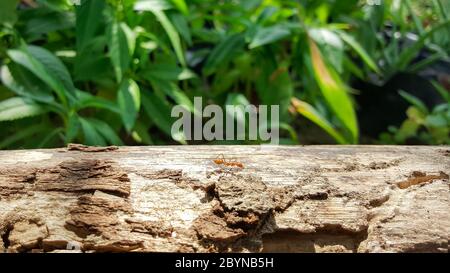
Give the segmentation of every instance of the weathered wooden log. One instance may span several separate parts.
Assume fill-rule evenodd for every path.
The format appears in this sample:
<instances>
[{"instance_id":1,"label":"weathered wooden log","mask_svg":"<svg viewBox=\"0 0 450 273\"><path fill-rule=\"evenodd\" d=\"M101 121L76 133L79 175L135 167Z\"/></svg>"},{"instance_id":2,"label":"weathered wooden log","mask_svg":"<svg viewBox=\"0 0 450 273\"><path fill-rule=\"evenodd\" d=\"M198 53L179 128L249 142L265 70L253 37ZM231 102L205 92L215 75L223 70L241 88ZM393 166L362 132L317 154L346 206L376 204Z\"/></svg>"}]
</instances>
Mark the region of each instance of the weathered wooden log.
<instances>
[{"instance_id":1,"label":"weathered wooden log","mask_svg":"<svg viewBox=\"0 0 450 273\"><path fill-rule=\"evenodd\" d=\"M71 145L67 149L0 151L0 252L100 252L104 251L203 252L448 252L448 240L450 236L449 193L450 147L347 146L275 147L253 146L180 146L100 148Z\"/></svg>"}]
</instances>

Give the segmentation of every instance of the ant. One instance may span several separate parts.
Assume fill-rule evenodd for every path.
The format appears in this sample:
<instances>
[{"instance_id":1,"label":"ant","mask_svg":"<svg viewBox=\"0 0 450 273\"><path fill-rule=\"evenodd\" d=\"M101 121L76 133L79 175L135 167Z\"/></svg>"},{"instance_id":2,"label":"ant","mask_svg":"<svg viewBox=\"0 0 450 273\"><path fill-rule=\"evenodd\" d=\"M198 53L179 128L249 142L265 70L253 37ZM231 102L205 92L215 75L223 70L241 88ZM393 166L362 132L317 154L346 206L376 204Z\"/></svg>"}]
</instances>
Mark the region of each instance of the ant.
<instances>
[{"instance_id":1,"label":"ant","mask_svg":"<svg viewBox=\"0 0 450 273\"><path fill-rule=\"evenodd\" d=\"M236 161L226 161L223 155L224 154L220 154L222 155L215 159L214 158L213 162L218 165L223 165L227 167L237 167L243 169L244 167L245 166L241 163Z\"/></svg>"}]
</instances>

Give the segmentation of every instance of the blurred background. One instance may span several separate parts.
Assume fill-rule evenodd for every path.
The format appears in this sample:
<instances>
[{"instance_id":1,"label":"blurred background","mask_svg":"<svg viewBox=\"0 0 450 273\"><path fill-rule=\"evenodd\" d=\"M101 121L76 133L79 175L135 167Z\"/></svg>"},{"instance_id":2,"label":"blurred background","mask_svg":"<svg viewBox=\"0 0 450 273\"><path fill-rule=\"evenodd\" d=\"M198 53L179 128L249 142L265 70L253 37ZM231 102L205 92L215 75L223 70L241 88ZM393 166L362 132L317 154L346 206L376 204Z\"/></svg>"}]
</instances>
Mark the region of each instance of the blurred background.
<instances>
[{"instance_id":1,"label":"blurred background","mask_svg":"<svg viewBox=\"0 0 450 273\"><path fill-rule=\"evenodd\" d=\"M388 144L429 145L450 144L450 1L442 0L190 0L2 0L0 6L0 149L61 147L72 142L95 145L229 144L256 144L260 141L235 141L193 142L184 140L174 141L169 133L174 120L170 114L173 105L182 105L189 111L194 112L193 98L201 95L204 104L231 105L280 105L280 135L282 144Z\"/></svg>"}]
</instances>

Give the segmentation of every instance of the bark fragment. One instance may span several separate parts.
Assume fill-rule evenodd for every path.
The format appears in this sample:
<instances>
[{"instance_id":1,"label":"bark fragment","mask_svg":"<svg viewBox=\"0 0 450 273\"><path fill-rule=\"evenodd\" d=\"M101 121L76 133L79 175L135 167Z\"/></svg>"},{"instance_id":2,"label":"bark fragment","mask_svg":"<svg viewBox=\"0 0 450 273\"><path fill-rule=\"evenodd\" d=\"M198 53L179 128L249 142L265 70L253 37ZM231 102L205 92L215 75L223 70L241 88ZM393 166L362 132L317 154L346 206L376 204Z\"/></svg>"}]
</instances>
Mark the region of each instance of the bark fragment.
<instances>
[{"instance_id":1,"label":"bark fragment","mask_svg":"<svg viewBox=\"0 0 450 273\"><path fill-rule=\"evenodd\" d=\"M126 173L120 170L112 161L92 159L86 159L82 160L72 160L64 161L54 168L48 168L39 171L36 176L35 189L41 191L81 192L93 192L98 190L121 196L128 196L130 193L130 181Z\"/></svg>"},{"instance_id":2,"label":"bark fragment","mask_svg":"<svg viewBox=\"0 0 450 273\"><path fill-rule=\"evenodd\" d=\"M39 219L29 219L7 224L7 226L3 236L4 247L8 249L9 252L21 252L41 247L40 245L43 239L48 236L48 230L45 224Z\"/></svg>"},{"instance_id":3,"label":"bark fragment","mask_svg":"<svg viewBox=\"0 0 450 273\"><path fill-rule=\"evenodd\" d=\"M397 185L400 189L405 189L412 186L426 183L434 181L440 179L447 180L449 179L449 175L441 171L439 174L435 175L427 175L426 173L418 171L414 171L406 181L399 182Z\"/></svg>"},{"instance_id":4,"label":"bark fragment","mask_svg":"<svg viewBox=\"0 0 450 273\"><path fill-rule=\"evenodd\" d=\"M83 144L68 144L67 149L68 151L72 151L91 152L105 152L114 151L120 149L116 146L100 147L81 145Z\"/></svg>"}]
</instances>

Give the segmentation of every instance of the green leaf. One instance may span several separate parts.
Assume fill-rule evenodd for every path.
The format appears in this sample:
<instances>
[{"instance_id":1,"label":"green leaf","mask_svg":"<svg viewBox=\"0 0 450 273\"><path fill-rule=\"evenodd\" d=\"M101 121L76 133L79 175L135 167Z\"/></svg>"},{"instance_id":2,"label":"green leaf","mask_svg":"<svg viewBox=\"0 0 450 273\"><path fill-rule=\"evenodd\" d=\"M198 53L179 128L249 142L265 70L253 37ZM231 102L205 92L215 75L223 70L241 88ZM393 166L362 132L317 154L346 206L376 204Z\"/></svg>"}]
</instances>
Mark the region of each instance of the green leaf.
<instances>
[{"instance_id":1,"label":"green leaf","mask_svg":"<svg viewBox=\"0 0 450 273\"><path fill-rule=\"evenodd\" d=\"M159 128L167 135L170 136L171 134L171 128L174 120L171 116L171 107L166 101L162 99L158 96L154 94L149 92L142 93L142 104L146 114L155 124Z\"/></svg>"},{"instance_id":2,"label":"green leaf","mask_svg":"<svg viewBox=\"0 0 450 273\"><path fill-rule=\"evenodd\" d=\"M432 113L433 115L438 114L446 114L444 113L450 114L450 104L445 102L440 104L439 104L433 107ZM450 122L450 115L448 117Z\"/></svg>"},{"instance_id":3,"label":"green leaf","mask_svg":"<svg viewBox=\"0 0 450 273\"><path fill-rule=\"evenodd\" d=\"M105 7L105 2L102 0L88 1L90 0L83 0L80 5L76 5L76 42L77 50L80 51L94 38L97 32L103 23L103 19L102 14Z\"/></svg>"},{"instance_id":4,"label":"green leaf","mask_svg":"<svg viewBox=\"0 0 450 273\"><path fill-rule=\"evenodd\" d=\"M86 42L86 44L83 49L77 51L74 67L74 78L78 81L97 81L103 77L107 77L109 78L112 73L113 69L111 66L111 62L109 56L104 55L104 49L107 42L106 36L98 36Z\"/></svg>"},{"instance_id":5,"label":"green leaf","mask_svg":"<svg viewBox=\"0 0 450 273\"><path fill-rule=\"evenodd\" d=\"M366 78L361 68L351 60L348 56L344 56L343 65L344 63L344 68L360 79L364 81L366 80Z\"/></svg>"},{"instance_id":6,"label":"green leaf","mask_svg":"<svg viewBox=\"0 0 450 273\"><path fill-rule=\"evenodd\" d=\"M24 33L27 41L32 41L42 39L46 35L53 32L69 29L74 27L75 23L75 17L73 13L69 12L64 12L53 10L46 8L39 8L35 9L28 9L21 12L21 21L23 21L22 18L27 17Z\"/></svg>"},{"instance_id":7,"label":"green leaf","mask_svg":"<svg viewBox=\"0 0 450 273\"><path fill-rule=\"evenodd\" d=\"M408 117L408 119L420 125L424 124L426 116L428 116L424 112L415 106L411 106L407 109L406 113Z\"/></svg>"},{"instance_id":8,"label":"green leaf","mask_svg":"<svg viewBox=\"0 0 450 273\"><path fill-rule=\"evenodd\" d=\"M121 82L123 77L124 72L128 69L134 52L135 46L135 40L136 38L132 30L124 23L117 22L113 22L108 29L108 36L107 34L108 42L109 52L116 76L117 82Z\"/></svg>"},{"instance_id":9,"label":"green leaf","mask_svg":"<svg viewBox=\"0 0 450 273\"><path fill-rule=\"evenodd\" d=\"M313 28L308 30L309 35L319 46L322 53L324 57L334 69L340 73L342 72L343 61L344 55L344 44L341 38L337 34L330 30L325 28Z\"/></svg>"},{"instance_id":10,"label":"green leaf","mask_svg":"<svg viewBox=\"0 0 450 273\"><path fill-rule=\"evenodd\" d=\"M83 128L84 138L84 144L92 146L106 146L107 144L105 140L102 136L96 129L95 125L90 122L92 121L80 117L79 120L81 124L82 130Z\"/></svg>"},{"instance_id":11,"label":"green leaf","mask_svg":"<svg viewBox=\"0 0 450 273\"><path fill-rule=\"evenodd\" d=\"M12 49L7 51L8 56L15 62L25 67L26 68L41 80L53 89L63 104L66 105L68 104L67 95L70 95L70 90L67 90L64 84L57 76L67 75L65 69L64 69L55 75L50 72L61 68L61 64L59 60L55 57L49 57L52 53L47 52L43 49L37 51L35 46L30 48L34 48L33 52L38 55L39 60L33 56L30 52L26 46L22 45L19 49ZM40 60L44 60L43 64ZM41 52L44 55L40 55Z\"/></svg>"},{"instance_id":12,"label":"green leaf","mask_svg":"<svg viewBox=\"0 0 450 273\"><path fill-rule=\"evenodd\" d=\"M436 90L449 105L450 103L450 93L441 85L435 81L430 82L432 83Z\"/></svg>"},{"instance_id":13,"label":"green leaf","mask_svg":"<svg viewBox=\"0 0 450 273\"><path fill-rule=\"evenodd\" d=\"M439 127L446 128L449 126L449 121L442 115L428 115L425 120L425 124L430 127L441 128Z\"/></svg>"},{"instance_id":14,"label":"green leaf","mask_svg":"<svg viewBox=\"0 0 450 273\"><path fill-rule=\"evenodd\" d=\"M171 81L185 80L195 78L196 74L192 71L186 68L181 68L175 65L162 63L149 64L146 69L141 74L146 78L158 79L162 80Z\"/></svg>"},{"instance_id":15,"label":"green leaf","mask_svg":"<svg viewBox=\"0 0 450 273\"><path fill-rule=\"evenodd\" d=\"M16 10L19 0L2 0L2 2L0 12L0 24L9 23L9 24L13 24L17 21L17 17Z\"/></svg>"},{"instance_id":16,"label":"green leaf","mask_svg":"<svg viewBox=\"0 0 450 273\"><path fill-rule=\"evenodd\" d=\"M411 46L402 51L396 63L396 68L400 70L404 70L417 55L418 53L423 47L428 39L434 35L434 33L438 32L440 30L450 26L450 20L448 20L435 26L431 29L426 32L423 33L415 43Z\"/></svg>"},{"instance_id":17,"label":"green leaf","mask_svg":"<svg viewBox=\"0 0 450 273\"><path fill-rule=\"evenodd\" d=\"M47 103L54 101L51 90L44 84L26 69L22 67L12 63L7 66L5 65L0 68L0 78L3 84L9 89L15 93L20 96L25 97L32 99L36 101Z\"/></svg>"},{"instance_id":18,"label":"green leaf","mask_svg":"<svg viewBox=\"0 0 450 273\"><path fill-rule=\"evenodd\" d=\"M170 20L173 24L176 29L180 34L186 42L188 45L192 45L192 40L190 31L186 17L178 13L168 13Z\"/></svg>"},{"instance_id":19,"label":"green leaf","mask_svg":"<svg viewBox=\"0 0 450 273\"><path fill-rule=\"evenodd\" d=\"M429 113L427 106L419 99L416 97L402 90L400 90L399 93L403 98L414 106L418 109L425 115Z\"/></svg>"},{"instance_id":20,"label":"green leaf","mask_svg":"<svg viewBox=\"0 0 450 273\"><path fill-rule=\"evenodd\" d=\"M250 50L260 46L272 43L278 41L287 37L291 34L290 29L282 25L273 25L275 26L265 27L260 27L257 31L249 46Z\"/></svg>"},{"instance_id":21,"label":"green leaf","mask_svg":"<svg viewBox=\"0 0 450 273\"><path fill-rule=\"evenodd\" d=\"M89 107L103 109L119 114L122 112L120 110L115 103L106 99L99 97L94 96L86 92L78 90L77 92L78 96L78 100L75 106L77 110L80 110L86 108L91 108Z\"/></svg>"},{"instance_id":22,"label":"green leaf","mask_svg":"<svg viewBox=\"0 0 450 273\"><path fill-rule=\"evenodd\" d=\"M403 2L407 8L412 18L417 30L419 34L422 34L424 32L423 25L420 19L415 13L412 7L410 0L403 0Z\"/></svg>"},{"instance_id":23,"label":"green leaf","mask_svg":"<svg viewBox=\"0 0 450 273\"><path fill-rule=\"evenodd\" d=\"M292 101L295 108L297 112L310 120L320 127L336 140L340 144L348 144L344 137L337 131L335 129L330 122L317 111L314 107L307 103L294 98Z\"/></svg>"},{"instance_id":24,"label":"green leaf","mask_svg":"<svg viewBox=\"0 0 450 273\"><path fill-rule=\"evenodd\" d=\"M171 0L171 1L179 11L183 13L183 15L187 16L189 13L189 9L185 1L186 0Z\"/></svg>"},{"instance_id":25,"label":"green leaf","mask_svg":"<svg viewBox=\"0 0 450 273\"><path fill-rule=\"evenodd\" d=\"M309 43L312 66L315 78L325 99L332 110L343 124L351 133L351 143L357 143L359 133L356 115L355 111L348 93L347 92L347 88L337 74L331 68L327 67L316 44L309 38Z\"/></svg>"},{"instance_id":26,"label":"green leaf","mask_svg":"<svg viewBox=\"0 0 450 273\"><path fill-rule=\"evenodd\" d=\"M128 132L132 132L131 131L134 125L140 109L141 102L139 86L131 79L125 79L122 83L119 88L117 100L121 113L122 120L125 127Z\"/></svg>"},{"instance_id":27,"label":"green leaf","mask_svg":"<svg viewBox=\"0 0 450 273\"><path fill-rule=\"evenodd\" d=\"M433 5L436 11L436 12L441 20L449 19L450 17L449 13L450 9L450 3L447 1L444 2L444 0L433 0Z\"/></svg>"},{"instance_id":28,"label":"green leaf","mask_svg":"<svg viewBox=\"0 0 450 273\"><path fill-rule=\"evenodd\" d=\"M103 121L97 119L91 118L88 119L91 124L95 126L96 130L100 133L107 142L112 145L119 145L117 146L124 145L122 141L116 133L108 124Z\"/></svg>"},{"instance_id":29,"label":"green leaf","mask_svg":"<svg viewBox=\"0 0 450 273\"><path fill-rule=\"evenodd\" d=\"M80 121L78 115L75 113L71 113L68 118L68 121L65 130L65 144L71 143L77 136L80 128Z\"/></svg>"},{"instance_id":30,"label":"green leaf","mask_svg":"<svg viewBox=\"0 0 450 273\"><path fill-rule=\"evenodd\" d=\"M194 108L194 106L192 102L186 94L181 90L179 88L176 84L170 82L159 80L151 80L152 85L156 90L161 92L168 96L176 102L177 104L182 106L189 111L195 114L196 115L200 116L200 113L198 113L198 110Z\"/></svg>"},{"instance_id":31,"label":"green leaf","mask_svg":"<svg viewBox=\"0 0 450 273\"><path fill-rule=\"evenodd\" d=\"M293 94L293 85L287 67L282 66L269 72L272 72L266 77L260 79L257 83L257 91L259 96L262 100L263 104L270 105L279 105L280 109L280 119L285 121L290 101Z\"/></svg>"},{"instance_id":32,"label":"green leaf","mask_svg":"<svg viewBox=\"0 0 450 273\"><path fill-rule=\"evenodd\" d=\"M380 71L378 67L375 62L365 50L353 37L349 35L344 32L339 31L338 33L343 41L349 45L361 58L367 65L370 68L377 73L380 74Z\"/></svg>"},{"instance_id":33,"label":"green leaf","mask_svg":"<svg viewBox=\"0 0 450 273\"><path fill-rule=\"evenodd\" d=\"M142 0L136 2L134 6L134 10L145 11L151 11L161 24L170 40L173 48L178 59L182 66L186 66L186 63L182 46L180 38L176 29L174 25L167 16L164 11L165 10L173 8L172 3L166 0ZM173 1L179 9L180 8L186 12L185 8L183 8L184 1ZM185 32L186 30L186 26L181 26ZM180 27L180 25L177 26Z\"/></svg>"},{"instance_id":34,"label":"green leaf","mask_svg":"<svg viewBox=\"0 0 450 273\"><path fill-rule=\"evenodd\" d=\"M25 99L20 97L14 97L0 102L0 121L8 121L30 117L40 115L48 111L45 108L39 105L34 103L30 100Z\"/></svg>"},{"instance_id":35,"label":"green leaf","mask_svg":"<svg viewBox=\"0 0 450 273\"><path fill-rule=\"evenodd\" d=\"M80 2L83 0L68 0L70 1L62 0L35 0L35 2L37 2L41 5L49 9L59 11L66 10L70 10L74 5L78 5L78 2L82 3Z\"/></svg>"},{"instance_id":36,"label":"green leaf","mask_svg":"<svg viewBox=\"0 0 450 273\"><path fill-rule=\"evenodd\" d=\"M417 131L421 125L410 119L406 119L402 124L395 136L396 141L399 143L404 143L404 141L411 137L414 137L417 133Z\"/></svg>"},{"instance_id":37,"label":"green leaf","mask_svg":"<svg viewBox=\"0 0 450 273\"><path fill-rule=\"evenodd\" d=\"M447 52L440 51L428 56L422 60L412 63L407 67L406 71L413 74L419 74L420 72L428 67L432 66L435 62L439 62L443 59L447 58L448 54Z\"/></svg>"},{"instance_id":38,"label":"green leaf","mask_svg":"<svg viewBox=\"0 0 450 273\"><path fill-rule=\"evenodd\" d=\"M146 11L163 10L167 10L173 8L173 6L170 1L166 0L138 0L134 5L134 9L138 11Z\"/></svg>"},{"instance_id":39,"label":"green leaf","mask_svg":"<svg viewBox=\"0 0 450 273\"><path fill-rule=\"evenodd\" d=\"M92 54L82 56L83 60L79 61L78 57L77 59L74 71L74 76L76 81L86 81L101 82L102 79L107 78L109 79L109 75L113 74L109 74L111 67L111 62L107 57L97 54L95 56L93 51Z\"/></svg>"},{"instance_id":40,"label":"green leaf","mask_svg":"<svg viewBox=\"0 0 450 273\"><path fill-rule=\"evenodd\" d=\"M282 123L279 124L279 128L288 132L290 137L290 141L292 142L292 145L298 145L299 143L297 133L295 129L290 125L287 123L282 122Z\"/></svg>"},{"instance_id":41,"label":"green leaf","mask_svg":"<svg viewBox=\"0 0 450 273\"><path fill-rule=\"evenodd\" d=\"M38 61L43 64L47 71L51 75L63 84L64 88L73 96L75 92L75 88L70 74L68 70L59 58L49 51L41 47L29 45L28 48L29 53Z\"/></svg>"},{"instance_id":42,"label":"green leaf","mask_svg":"<svg viewBox=\"0 0 450 273\"><path fill-rule=\"evenodd\" d=\"M218 95L226 92L232 89L234 84L239 80L243 73L238 69L231 69L228 71L223 72L225 73L221 73L220 77L218 76L214 78L213 88L214 96L218 96Z\"/></svg>"},{"instance_id":43,"label":"green leaf","mask_svg":"<svg viewBox=\"0 0 450 273\"><path fill-rule=\"evenodd\" d=\"M245 44L245 40L243 34L234 34L236 35L227 36L223 41L219 42L209 55L206 61L205 65L203 69L204 73L208 75L215 71L218 67L229 61L234 58L237 53L243 50Z\"/></svg>"},{"instance_id":44,"label":"green leaf","mask_svg":"<svg viewBox=\"0 0 450 273\"><path fill-rule=\"evenodd\" d=\"M148 126L144 125L144 123L138 121L135 126L132 134L133 140L140 144L151 145L155 144L154 143L148 131Z\"/></svg>"},{"instance_id":45,"label":"green leaf","mask_svg":"<svg viewBox=\"0 0 450 273\"><path fill-rule=\"evenodd\" d=\"M238 93L229 93L226 100L226 105L232 105L236 106L237 105L241 105L245 106L250 105L249 101L248 100L245 96L245 95Z\"/></svg>"},{"instance_id":46,"label":"green leaf","mask_svg":"<svg viewBox=\"0 0 450 273\"><path fill-rule=\"evenodd\" d=\"M245 96L245 95L237 93L229 93L227 97L225 104L225 105L240 106L244 106L251 105ZM247 119L245 115L245 111L241 111L244 110L238 108L234 117L239 125L244 125L248 124L246 121Z\"/></svg>"},{"instance_id":47,"label":"green leaf","mask_svg":"<svg viewBox=\"0 0 450 273\"><path fill-rule=\"evenodd\" d=\"M174 49L178 59L182 66L186 66L186 63L184 55L183 48L182 49L180 38L174 26L163 11L159 10L152 10L152 12L158 20L159 20L170 40Z\"/></svg>"}]
</instances>

